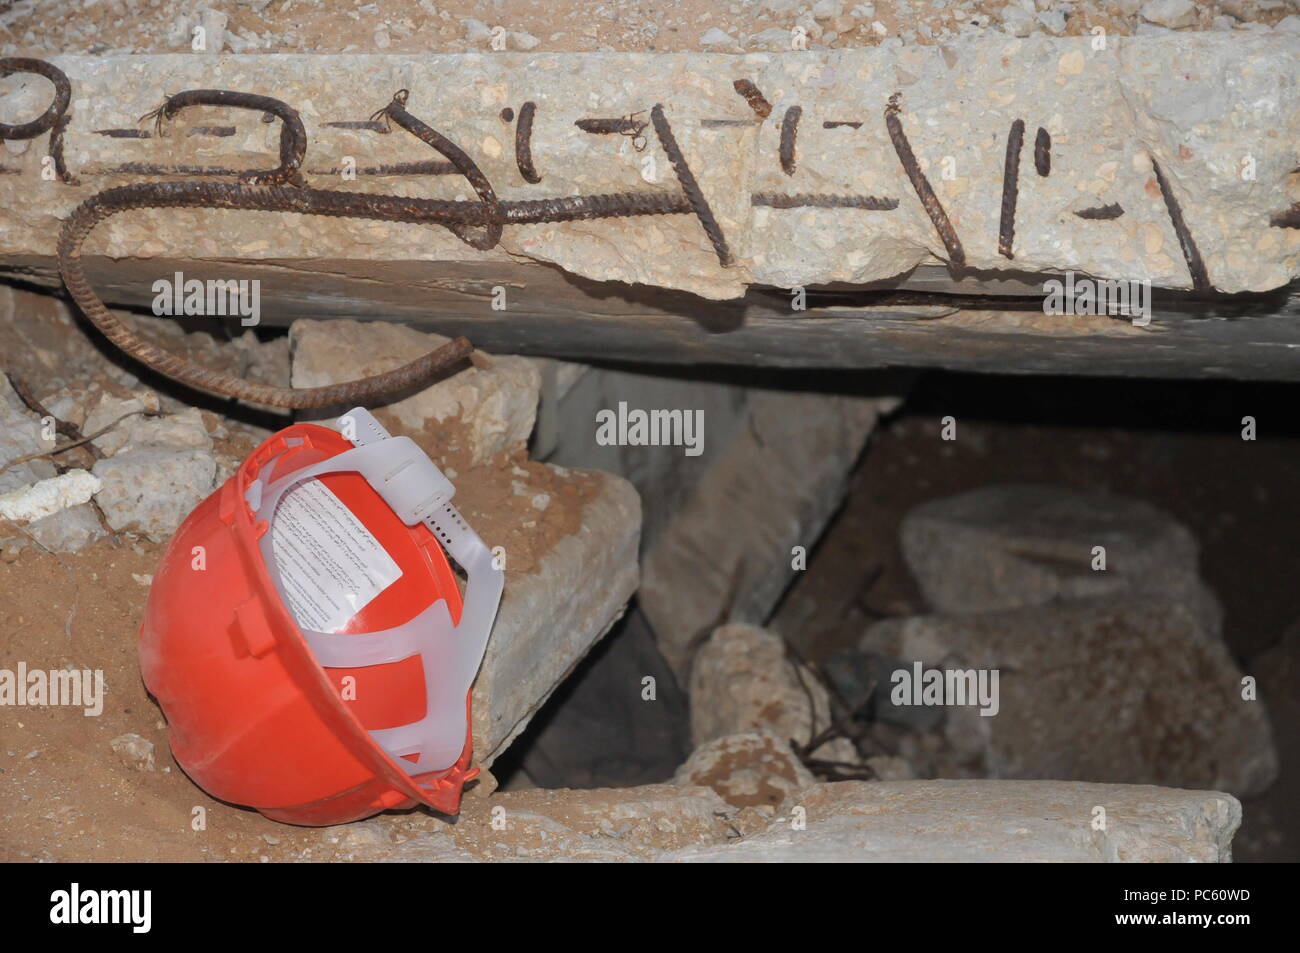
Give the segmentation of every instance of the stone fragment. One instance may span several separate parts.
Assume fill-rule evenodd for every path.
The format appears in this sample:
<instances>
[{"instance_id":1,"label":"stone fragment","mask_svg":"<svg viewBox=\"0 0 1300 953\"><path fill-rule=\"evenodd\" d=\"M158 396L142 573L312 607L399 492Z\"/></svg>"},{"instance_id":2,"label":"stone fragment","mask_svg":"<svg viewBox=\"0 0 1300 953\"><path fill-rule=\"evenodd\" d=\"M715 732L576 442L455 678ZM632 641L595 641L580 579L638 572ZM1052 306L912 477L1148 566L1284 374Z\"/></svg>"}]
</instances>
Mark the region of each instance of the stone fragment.
<instances>
[{"instance_id":1,"label":"stone fragment","mask_svg":"<svg viewBox=\"0 0 1300 953\"><path fill-rule=\"evenodd\" d=\"M102 488L94 498L113 530L138 532L157 542L166 541L184 519L214 488L216 465L211 453L199 449L176 450L155 446L143 446L96 462L92 472L102 483Z\"/></svg>"},{"instance_id":2,"label":"stone fragment","mask_svg":"<svg viewBox=\"0 0 1300 953\"><path fill-rule=\"evenodd\" d=\"M126 417L111 430L95 440L95 444L105 453L111 455L144 447L209 451L213 446L199 408L190 407L178 413L148 417L140 415ZM132 400L119 407L118 414L122 407L130 408L139 402ZM93 412L92 419L99 414Z\"/></svg>"},{"instance_id":3,"label":"stone fragment","mask_svg":"<svg viewBox=\"0 0 1300 953\"><path fill-rule=\"evenodd\" d=\"M624 480L605 474L589 475L598 480L582 513L580 529L543 555L533 572L508 574L503 600L473 692L473 730L475 762L487 768L528 723L582 657L610 629L636 588L640 509L636 492Z\"/></svg>"},{"instance_id":4,"label":"stone fragment","mask_svg":"<svg viewBox=\"0 0 1300 953\"><path fill-rule=\"evenodd\" d=\"M707 48L711 47L726 48L734 47L736 44L736 40L724 31L716 27L713 27L703 33L699 39L700 46Z\"/></svg>"},{"instance_id":5,"label":"stone fragment","mask_svg":"<svg viewBox=\"0 0 1300 953\"><path fill-rule=\"evenodd\" d=\"M674 778L676 784L711 788L729 804L738 808L780 804L789 796L815 783L816 779L795 755L788 742L768 729L716 738L699 746L678 770Z\"/></svg>"},{"instance_id":6,"label":"stone fragment","mask_svg":"<svg viewBox=\"0 0 1300 953\"><path fill-rule=\"evenodd\" d=\"M1005 31L1015 36L1023 37L1028 36L1034 31L1034 17L1018 3L1008 3L1001 11L1000 15Z\"/></svg>"},{"instance_id":7,"label":"stone fragment","mask_svg":"<svg viewBox=\"0 0 1300 953\"><path fill-rule=\"evenodd\" d=\"M1172 29L1180 29L1195 25L1197 18L1196 5L1190 0L1150 0L1141 6L1140 15L1145 20Z\"/></svg>"},{"instance_id":8,"label":"stone fragment","mask_svg":"<svg viewBox=\"0 0 1300 953\"><path fill-rule=\"evenodd\" d=\"M1176 600L1146 597L1126 600L1100 600L971 615L941 615L888 620L869 627L860 648L907 661L909 676L914 664L961 675L967 698L945 697L943 730L955 761L991 778L1047 778L1214 788L1245 796L1267 788L1277 773L1277 760L1265 706L1243 698L1242 676L1218 633L1209 630L1196 611ZM986 706L974 697L981 671L994 703ZM905 684L900 680L887 687L891 695Z\"/></svg>"},{"instance_id":9,"label":"stone fragment","mask_svg":"<svg viewBox=\"0 0 1300 953\"><path fill-rule=\"evenodd\" d=\"M126 733L112 739L109 744L112 750L117 753L132 767L137 771L150 772L155 771L155 744L135 733Z\"/></svg>"},{"instance_id":10,"label":"stone fragment","mask_svg":"<svg viewBox=\"0 0 1300 953\"><path fill-rule=\"evenodd\" d=\"M455 418L459 420L470 443L465 449L472 465L486 463L499 454L516 450L525 444L533 427L541 381L539 370L530 359L508 356L491 356L491 368L468 367L394 403L377 406L391 414L405 431L418 431ZM344 382L394 369L446 343L450 339L397 324L302 320L291 327L293 387L304 388ZM350 408L340 407L314 414L319 419L331 417Z\"/></svg>"},{"instance_id":11,"label":"stone fragment","mask_svg":"<svg viewBox=\"0 0 1300 953\"><path fill-rule=\"evenodd\" d=\"M1036 19L1050 33L1058 35L1063 33L1066 28L1066 17L1064 13L1059 10L1049 10L1038 13Z\"/></svg>"},{"instance_id":12,"label":"stone fragment","mask_svg":"<svg viewBox=\"0 0 1300 953\"><path fill-rule=\"evenodd\" d=\"M43 549L58 553L70 553L78 551L106 534L93 505L83 504L64 509L29 524L23 529Z\"/></svg>"},{"instance_id":13,"label":"stone fragment","mask_svg":"<svg viewBox=\"0 0 1300 953\"><path fill-rule=\"evenodd\" d=\"M1089 598L1143 593L1180 596L1204 609L1207 625L1217 626L1218 610L1197 575L1198 545L1189 530L1166 513L1142 501L1052 486L1014 484L989 486L922 504L908 513L901 524L903 554L929 605L941 613L981 612ZM1094 569L1102 555L1095 548L1104 547L1104 570Z\"/></svg>"},{"instance_id":14,"label":"stone fragment","mask_svg":"<svg viewBox=\"0 0 1300 953\"><path fill-rule=\"evenodd\" d=\"M793 575L795 546L810 552L843 496L848 475L879 416L897 403L894 398L873 399L742 389L738 427L728 435L706 430L707 437L720 443L704 460L708 469L682 464L693 476L688 497L678 488L656 515L669 519L646 553L639 602L653 626L665 657L684 680L694 651L712 624L722 621L765 622Z\"/></svg>"},{"instance_id":15,"label":"stone fragment","mask_svg":"<svg viewBox=\"0 0 1300 953\"><path fill-rule=\"evenodd\" d=\"M1233 836L1242 821L1241 805L1234 797L1216 792L1058 781L953 781L849 782L817 785L793 797L785 807L803 807L807 827L795 831L789 813L779 814L767 829L729 845L691 847L661 855L660 860L686 862L1229 862ZM1106 829L1094 829L1097 807L1105 809Z\"/></svg>"},{"instance_id":16,"label":"stone fragment","mask_svg":"<svg viewBox=\"0 0 1300 953\"><path fill-rule=\"evenodd\" d=\"M721 737L766 729L789 743L804 745L829 724L829 697L826 690L811 672L795 665L781 637L753 625L734 623L717 628L696 654L689 681L692 739L697 746ZM856 760L856 749L845 739L836 739L818 748L814 756L849 762Z\"/></svg>"},{"instance_id":17,"label":"stone fragment","mask_svg":"<svg viewBox=\"0 0 1300 953\"><path fill-rule=\"evenodd\" d=\"M4 374L0 374L0 467L9 464L17 458L51 450L55 442L45 439L41 421L22 402ZM10 466L0 474L0 492L23 488L35 481L55 476L55 468L47 459L37 459Z\"/></svg>"},{"instance_id":18,"label":"stone fragment","mask_svg":"<svg viewBox=\"0 0 1300 953\"><path fill-rule=\"evenodd\" d=\"M540 42L538 38L527 32L521 31L512 31L509 35L509 40L511 48L516 50L527 51L531 50L538 46Z\"/></svg>"},{"instance_id":19,"label":"stone fragment","mask_svg":"<svg viewBox=\"0 0 1300 953\"><path fill-rule=\"evenodd\" d=\"M203 10L201 17L201 24L205 32L203 52L213 55L222 53L226 40L226 31L228 23L228 15L218 10L210 8Z\"/></svg>"},{"instance_id":20,"label":"stone fragment","mask_svg":"<svg viewBox=\"0 0 1300 953\"><path fill-rule=\"evenodd\" d=\"M101 487L100 481L88 471L75 469L16 490L0 493L0 518L23 523L36 521L72 507L87 503Z\"/></svg>"},{"instance_id":21,"label":"stone fragment","mask_svg":"<svg viewBox=\"0 0 1300 953\"><path fill-rule=\"evenodd\" d=\"M72 411L68 419L79 426L86 435L95 434L112 425L115 429L94 439L97 446L109 455L116 452L126 440L116 429L146 413L158 413L160 409L158 395L152 391L140 390L132 392L127 396L102 390L94 392L93 398L82 407Z\"/></svg>"}]
</instances>

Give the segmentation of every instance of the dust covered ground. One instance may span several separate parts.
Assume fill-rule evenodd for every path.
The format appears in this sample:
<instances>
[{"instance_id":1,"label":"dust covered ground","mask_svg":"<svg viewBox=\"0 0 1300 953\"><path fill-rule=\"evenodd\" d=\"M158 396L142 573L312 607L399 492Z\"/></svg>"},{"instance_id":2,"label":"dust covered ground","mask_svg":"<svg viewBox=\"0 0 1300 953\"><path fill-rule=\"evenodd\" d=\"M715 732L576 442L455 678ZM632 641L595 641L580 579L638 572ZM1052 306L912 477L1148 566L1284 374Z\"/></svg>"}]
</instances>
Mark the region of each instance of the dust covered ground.
<instances>
[{"instance_id":1,"label":"dust covered ground","mask_svg":"<svg viewBox=\"0 0 1300 953\"><path fill-rule=\"evenodd\" d=\"M494 28L507 49L540 52L610 51L671 52L701 50L739 52L788 49L791 28L803 26L811 48L837 49L879 45L887 41L927 45L982 32L1079 36L1100 28L1113 35L1129 35L1166 29L1267 30L1281 24L1284 31L1300 31L1294 0L1227 0L1188 4L1193 10L1171 18L1154 14L1142 0L1071 2L1064 0L883 0L860 3L844 0L770 0L649 2L642 0L519 2L468 0L240 0L206 3L173 3L160 0L16 0L0 3L0 55L158 53L188 50L196 24L222 38L221 50L238 53L462 52L490 49Z\"/></svg>"}]
</instances>

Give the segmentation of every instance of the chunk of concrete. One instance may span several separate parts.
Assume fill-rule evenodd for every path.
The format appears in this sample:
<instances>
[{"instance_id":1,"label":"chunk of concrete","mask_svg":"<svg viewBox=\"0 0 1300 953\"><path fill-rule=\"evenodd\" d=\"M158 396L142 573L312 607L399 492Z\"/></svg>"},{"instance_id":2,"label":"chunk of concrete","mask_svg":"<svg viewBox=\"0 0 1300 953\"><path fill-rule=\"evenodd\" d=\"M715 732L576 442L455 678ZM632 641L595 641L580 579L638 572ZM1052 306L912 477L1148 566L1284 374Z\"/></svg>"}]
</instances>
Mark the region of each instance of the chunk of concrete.
<instances>
[{"instance_id":1,"label":"chunk of concrete","mask_svg":"<svg viewBox=\"0 0 1300 953\"><path fill-rule=\"evenodd\" d=\"M1195 601L1204 611L1207 622L1217 628L1219 609L1198 579L1198 546L1190 531L1169 514L1140 500L1046 485L1014 484L985 487L921 504L906 515L901 526L902 552L928 603L938 613L971 613L1040 605L1069 600L1130 594L1172 595Z\"/></svg>"},{"instance_id":2,"label":"chunk of concrete","mask_svg":"<svg viewBox=\"0 0 1300 953\"><path fill-rule=\"evenodd\" d=\"M694 492L674 512L671 521L646 557L640 600L665 656L681 678L685 676L702 626L721 621L765 622L794 574L794 547L810 552L842 499L848 477L880 415L898 404L896 398L875 399L760 390L748 393L742 428L694 483Z\"/></svg>"},{"instance_id":3,"label":"chunk of concrete","mask_svg":"<svg viewBox=\"0 0 1300 953\"><path fill-rule=\"evenodd\" d=\"M612 789L511 792L468 801L455 826L417 814L386 816L358 825L376 828L360 838L323 834L322 859L410 862L481 861L548 862L1225 862L1231 859L1231 840L1241 821L1241 806L1232 796L1213 792L1071 782L912 781L815 784L789 797L778 811L731 807L709 788L659 785ZM336 851L326 845L344 841Z\"/></svg>"},{"instance_id":4,"label":"chunk of concrete","mask_svg":"<svg viewBox=\"0 0 1300 953\"><path fill-rule=\"evenodd\" d=\"M542 376L532 360L510 356L490 356L490 367L470 366L401 399L371 408L387 410L405 432L420 431L456 417L462 422L471 466L523 447L533 428ZM292 387L305 388L341 383L392 370L441 346L450 339L397 324L300 320L291 325ZM309 414L314 419L322 419L350 409L343 406Z\"/></svg>"},{"instance_id":5,"label":"chunk of concrete","mask_svg":"<svg viewBox=\"0 0 1300 953\"><path fill-rule=\"evenodd\" d=\"M366 823L402 833L403 841L393 844L385 837L347 856L366 861L417 862L439 861L590 862L638 862L656 859L662 851L726 841L730 808L711 790L662 784L619 789L561 790L535 790L498 794L488 798L468 800L456 824L411 830L412 822L403 818L383 817Z\"/></svg>"},{"instance_id":6,"label":"chunk of concrete","mask_svg":"<svg viewBox=\"0 0 1300 953\"><path fill-rule=\"evenodd\" d=\"M710 787L729 804L738 808L780 804L793 794L815 784L816 779L797 757L786 740L768 729L716 738L699 746L675 774L674 784Z\"/></svg>"},{"instance_id":7,"label":"chunk of concrete","mask_svg":"<svg viewBox=\"0 0 1300 953\"><path fill-rule=\"evenodd\" d=\"M788 655L781 637L753 625L734 623L718 627L697 653L690 677L692 739L697 746L721 737L766 729L790 744L806 745L829 724L830 703L827 690L814 675ZM814 754L831 760L850 762L856 760L856 749L843 737L823 744Z\"/></svg>"},{"instance_id":8,"label":"chunk of concrete","mask_svg":"<svg viewBox=\"0 0 1300 953\"><path fill-rule=\"evenodd\" d=\"M815 785L786 803L787 812L768 827L733 844L694 846L661 855L660 860L687 862L1230 862L1231 843L1242 817L1240 802L1228 794L1152 787L1053 781L944 781L848 782ZM793 807L802 808L803 829L795 829ZM1098 829L1097 818L1104 817L1105 829Z\"/></svg>"},{"instance_id":9,"label":"chunk of concrete","mask_svg":"<svg viewBox=\"0 0 1300 953\"><path fill-rule=\"evenodd\" d=\"M607 474L590 474L595 484L582 513L580 528L538 559L533 571L508 575L502 603L473 692L473 738L476 763L490 765L528 723L582 657L615 623L637 586L640 507L636 491L625 481Z\"/></svg>"},{"instance_id":10,"label":"chunk of concrete","mask_svg":"<svg viewBox=\"0 0 1300 953\"><path fill-rule=\"evenodd\" d=\"M43 549L58 553L72 553L80 550L94 541L107 535L93 506L88 503L69 507L30 523L23 529Z\"/></svg>"},{"instance_id":11,"label":"chunk of concrete","mask_svg":"<svg viewBox=\"0 0 1300 953\"><path fill-rule=\"evenodd\" d=\"M870 627L860 643L863 649L899 659L931 669L953 674L954 689L960 673L985 674L993 705L946 697L943 731L955 763L973 765L976 773L995 778L1047 778L1214 788L1244 796L1266 788L1278 772L1269 719L1261 702L1244 698L1242 675L1219 635L1207 628L1196 611L1179 601L1146 598L1089 602L968 615L936 615L884 621ZM901 678L881 690L902 691ZM968 690L972 679L961 677Z\"/></svg>"},{"instance_id":12,"label":"chunk of concrete","mask_svg":"<svg viewBox=\"0 0 1300 953\"><path fill-rule=\"evenodd\" d=\"M74 469L15 490L0 493L0 519L26 523L42 519L72 507L87 503L101 487L100 480L85 470Z\"/></svg>"},{"instance_id":13,"label":"chunk of concrete","mask_svg":"<svg viewBox=\"0 0 1300 953\"><path fill-rule=\"evenodd\" d=\"M884 280L931 261L963 260L971 269L1083 273L1188 288L1191 276L1152 165L1159 162L1215 287L1226 292L1282 288L1297 275L1297 245L1268 219L1291 204L1286 173L1296 167L1297 111L1287 109L1294 56L1294 36L1191 33L1114 40L1099 50L1092 36L964 39L938 44L737 56L716 53L612 54L317 55L307 71L296 54L241 57L174 55L53 55L76 90L63 150L79 187L40 180L42 149L30 148L0 181L0 256L50 256L69 209L95 191L130 180L123 163L152 162L264 169L275 160L280 127L240 113L233 137L189 136L187 130L212 121L212 110L185 110L162 141L98 136L98 130L130 128L171 89L269 89L300 113L310 142L303 172L323 187L336 187L345 156L360 167L428 158L429 149L407 134L379 136L335 124L367 116L386 104L392 84L433 91L448 74L467 79L437 96L412 94L410 109L468 151L504 200L679 189L671 168L651 130L645 157L575 126L568 104L660 102L735 260L725 268L693 214L508 226L488 261L525 260L553 265L588 279L680 288L713 298L738 297L749 283L781 288ZM326 258L364 274L364 262L483 258L444 229L345 218L281 216L272 237L262 216L168 209L142 211L104 230L99 247L112 258L175 256L273 259L283 269ZM1045 126L1057 142L1087 140L1086 150L1057 149L1050 175L1020 190L1013 261L997 253L1006 131L1017 118ZM885 127L885 109L901 74L917 79L903 87L900 121L922 163L950 156L957 175L928 176L961 241L961 251L947 249L909 182ZM742 69L771 101L803 105L794 180L776 161L784 108L756 122L730 82ZM544 183L538 193L522 185L499 110L524 96L541 103L531 147ZM783 199L810 194L890 200L888 209L783 207L761 199L772 194ZM1081 221L1068 212L1081 193L1126 211L1118 221ZM473 196L459 176L421 177L418 194L443 199ZM446 288L485 309L492 282ZM1186 0L1152 0L1162 22L1181 23ZM1224 174L1241 160L1242 142L1250 142L1259 175ZM972 110L953 97L953 89L996 89ZM822 121L846 116L864 123L858 134L822 129ZM319 305L304 295L304 312Z\"/></svg>"},{"instance_id":14,"label":"chunk of concrete","mask_svg":"<svg viewBox=\"0 0 1300 953\"><path fill-rule=\"evenodd\" d=\"M110 741L110 748L136 770L143 772L155 772L155 744L136 733L127 733L116 737Z\"/></svg>"},{"instance_id":15,"label":"chunk of concrete","mask_svg":"<svg viewBox=\"0 0 1300 953\"><path fill-rule=\"evenodd\" d=\"M166 541L185 518L214 488L216 464L210 452L197 449L178 449L150 445L119 453L96 463L92 472L104 484L94 498L113 530L137 532L157 542Z\"/></svg>"}]
</instances>

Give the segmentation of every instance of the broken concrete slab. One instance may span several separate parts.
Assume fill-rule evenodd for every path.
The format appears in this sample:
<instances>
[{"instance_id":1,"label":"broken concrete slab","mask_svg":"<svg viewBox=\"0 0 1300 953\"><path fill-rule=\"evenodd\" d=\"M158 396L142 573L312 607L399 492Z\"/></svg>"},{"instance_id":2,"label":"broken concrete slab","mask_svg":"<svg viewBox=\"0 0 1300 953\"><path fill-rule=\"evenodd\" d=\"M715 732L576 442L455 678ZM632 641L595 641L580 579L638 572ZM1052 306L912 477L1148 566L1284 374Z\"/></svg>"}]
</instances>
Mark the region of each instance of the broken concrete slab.
<instances>
[{"instance_id":1,"label":"broken concrete slab","mask_svg":"<svg viewBox=\"0 0 1300 953\"><path fill-rule=\"evenodd\" d=\"M764 391L747 393L742 427L693 484L693 492L673 509L671 521L645 557L640 603L655 630L662 652L683 679L704 628L719 621L765 622L796 571L796 549L809 553L842 499L850 471L880 416L897 405L897 400Z\"/></svg>"},{"instance_id":2,"label":"broken concrete slab","mask_svg":"<svg viewBox=\"0 0 1300 953\"><path fill-rule=\"evenodd\" d=\"M417 814L380 817L323 837L326 856L369 861L666 862L1225 862L1231 860L1231 841L1241 821L1241 805L1228 794L1149 787L1068 782L913 781L817 783L793 794L778 809L730 806L709 788L660 785L613 789L508 792L470 801L454 826Z\"/></svg>"},{"instance_id":3,"label":"broken concrete slab","mask_svg":"<svg viewBox=\"0 0 1300 953\"><path fill-rule=\"evenodd\" d=\"M633 788L576 790L535 790L507 793L467 802L455 826L435 822L431 829L426 818L408 822L386 816L365 823L375 831L359 849L348 853L357 860L395 862L461 861L570 862L642 862L655 859L667 844L678 848L726 839L730 808L709 788L684 788L671 785L648 785Z\"/></svg>"},{"instance_id":4,"label":"broken concrete slab","mask_svg":"<svg viewBox=\"0 0 1300 953\"><path fill-rule=\"evenodd\" d=\"M640 507L636 491L624 481L611 475L592 473L596 487L582 513L580 529L543 555L533 572L508 575L501 606L473 692L473 728L475 761L487 768L522 730L584 655L617 621L637 586Z\"/></svg>"},{"instance_id":5,"label":"broken concrete slab","mask_svg":"<svg viewBox=\"0 0 1300 953\"><path fill-rule=\"evenodd\" d=\"M940 613L969 613L1008 609L1090 598L1148 594L1183 598L1199 606L1212 630L1219 627L1221 611L1198 577L1198 544L1189 530L1169 514L1145 502L1120 496L1047 485L1006 484L988 486L922 504L905 515L899 531L903 554L929 605Z\"/></svg>"},{"instance_id":6,"label":"broken concrete slab","mask_svg":"<svg viewBox=\"0 0 1300 953\"><path fill-rule=\"evenodd\" d=\"M1241 673L1218 633L1209 629L1197 611L1175 599L1144 597L1127 600L1098 600L969 615L939 615L886 620L868 628L860 648L909 662L903 673L912 676L917 662L972 687L971 678L985 673L993 704L985 705L968 691L965 698L939 697L926 703L942 705L946 717L942 730L951 757L940 762L992 778L1045 778L1215 788L1243 796L1265 789L1277 774L1277 759L1266 709L1246 693ZM881 688L892 696L902 688L900 675Z\"/></svg>"},{"instance_id":7,"label":"broken concrete slab","mask_svg":"<svg viewBox=\"0 0 1300 953\"><path fill-rule=\"evenodd\" d=\"M1300 240L1293 230L1271 228L1268 218L1291 205L1286 176L1297 163L1294 110L1286 110L1292 38L1191 33L1165 37L987 38L924 46L769 54L517 54L312 56L209 57L182 55L53 57L74 84L64 153L77 187L42 178L42 146L7 161L18 173L1 180L0 255L51 255L59 219L81 198L153 165L252 168L274 165L279 128L237 114L234 136L193 134L220 112L199 109L180 116L163 139L102 135L99 130L131 129L171 91L204 87L275 93L301 112L309 142L304 168L313 184L347 189L343 172L436 158L412 136L330 124L363 121L397 89L433 90L447 74L475 77L436 102L413 96L409 108L466 148L507 200L627 191L676 193L679 187L667 157L639 113L660 102L736 260L724 269L694 215L509 227L493 257L517 256L587 277L681 288L714 298L735 297L750 283L787 287L833 282L867 283L939 259L981 270L1076 271L1188 288L1193 280L1166 193L1178 204L1213 285L1227 292L1279 288L1300 273ZM151 257L189 247L196 258L476 259L477 253L443 230L288 215L271 241L261 215L168 210L113 222L100 240L111 257ZM1012 260L998 253L1006 131L1016 119L1047 130L1056 146L1049 176L1021 176ZM885 104L901 93L901 125L949 218L956 238L942 238L913 191L885 125ZM514 130L499 113L526 100L538 103L529 145L542 182L530 187L515 164ZM630 116L645 145L629 136L589 134L575 120ZM774 108L760 121L731 86L738 77L753 80ZM471 196L458 176L423 177L420 195ZM794 153L782 164L777 155L788 108L803 108ZM1116 203L1125 211L1119 220L1083 220L1076 211ZM22 75L3 86L7 94L45 81ZM820 195L843 201L838 208L805 200Z\"/></svg>"},{"instance_id":8,"label":"broken concrete slab","mask_svg":"<svg viewBox=\"0 0 1300 953\"><path fill-rule=\"evenodd\" d=\"M469 463L476 465L524 446L533 428L541 382L540 372L533 361L520 357L483 355L485 367L470 366L398 400L371 408L386 411L406 431L417 431L459 418L468 441ZM396 324L343 321L296 321L290 329L292 357L292 386L298 388L316 387L353 380L394 369L443 345L449 339ZM307 419L323 419L350 408L342 407L311 412Z\"/></svg>"},{"instance_id":9,"label":"broken concrete slab","mask_svg":"<svg viewBox=\"0 0 1300 953\"><path fill-rule=\"evenodd\" d=\"M879 417L897 405L899 398L834 395L741 385L730 379L691 379L557 362L565 371L565 387L552 386L549 411L544 400L542 417L551 422L544 439L551 460L566 465L601 469L627 477L641 493L644 516L642 540L643 581L637 603L652 625L661 652L684 685L692 653L720 621L764 623L795 572L793 546L811 550L842 497L850 471ZM599 415L624 412L665 411L696 415L696 445L649 446L597 439Z\"/></svg>"},{"instance_id":10,"label":"broken concrete slab","mask_svg":"<svg viewBox=\"0 0 1300 953\"><path fill-rule=\"evenodd\" d=\"M1241 804L1229 794L1142 786L1046 781L946 781L846 782L817 785L793 797L767 829L726 846L689 847L659 857L668 862L1230 862L1231 840L1241 821ZM795 829L796 818L806 823L803 829Z\"/></svg>"}]
</instances>

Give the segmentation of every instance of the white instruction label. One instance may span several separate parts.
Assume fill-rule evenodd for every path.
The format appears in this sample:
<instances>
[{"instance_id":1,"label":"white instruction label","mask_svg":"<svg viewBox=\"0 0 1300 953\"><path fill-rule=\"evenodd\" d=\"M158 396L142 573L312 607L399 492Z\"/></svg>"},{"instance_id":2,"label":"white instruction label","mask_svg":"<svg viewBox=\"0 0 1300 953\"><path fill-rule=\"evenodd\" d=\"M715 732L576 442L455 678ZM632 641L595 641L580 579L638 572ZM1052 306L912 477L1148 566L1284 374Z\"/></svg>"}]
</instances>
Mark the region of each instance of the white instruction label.
<instances>
[{"instance_id":1,"label":"white instruction label","mask_svg":"<svg viewBox=\"0 0 1300 953\"><path fill-rule=\"evenodd\" d=\"M273 555L281 577L282 591L287 605L301 628L331 634L343 628L355 615L402 575L401 569L373 535L320 480L308 480L289 490L277 505L271 528Z\"/></svg>"}]
</instances>

